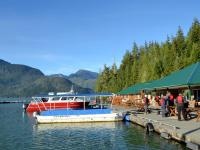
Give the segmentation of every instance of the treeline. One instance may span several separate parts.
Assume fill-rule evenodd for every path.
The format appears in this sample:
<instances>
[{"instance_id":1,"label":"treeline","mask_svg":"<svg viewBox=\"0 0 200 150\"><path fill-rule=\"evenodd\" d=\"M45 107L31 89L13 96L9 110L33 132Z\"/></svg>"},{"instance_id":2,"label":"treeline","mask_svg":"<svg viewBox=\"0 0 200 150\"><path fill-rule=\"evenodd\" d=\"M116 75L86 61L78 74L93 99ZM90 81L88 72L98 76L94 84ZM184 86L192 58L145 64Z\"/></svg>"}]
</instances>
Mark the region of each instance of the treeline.
<instances>
[{"instance_id":1,"label":"treeline","mask_svg":"<svg viewBox=\"0 0 200 150\"><path fill-rule=\"evenodd\" d=\"M120 67L118 69L115 63L110 67L104 65L104 69L100 73L97 80L96 85L96 92L113 92L115 93L121 90L137 83L146 82L146 81L158 79L167 75L174 71L181 69L190 64L200 61L200 22L195 18L186 36L185 37L181 27L179 27L175 37L167 37L166 41L162 43L154 42L145 43L144 45L139 47L135 42L131 51L127 51L123 57Z\"/></svg>"}]
</instances>

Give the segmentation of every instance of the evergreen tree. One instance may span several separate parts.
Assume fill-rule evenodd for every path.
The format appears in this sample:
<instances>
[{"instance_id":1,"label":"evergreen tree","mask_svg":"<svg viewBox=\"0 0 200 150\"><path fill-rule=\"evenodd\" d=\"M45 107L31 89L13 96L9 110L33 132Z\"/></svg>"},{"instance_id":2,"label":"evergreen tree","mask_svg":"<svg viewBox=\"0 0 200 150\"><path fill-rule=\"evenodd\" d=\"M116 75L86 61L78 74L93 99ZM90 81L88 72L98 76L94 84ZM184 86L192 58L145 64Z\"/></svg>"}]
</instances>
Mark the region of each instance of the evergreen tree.
<instances>
[{"instance_id":1,"label":"evergreen tree","mask_svg":"<svg viewBox=\"0 0 200 150\"><path fill-rule=\"evenodd\" d=\"M133 61L132 68L131 72L132 72L131 74L131 78L132 84L136 84L138 82L139 78L138 75L139 77L139 70L138 66L139 62L138 61L139 57L138 52L139 51L138 47L136 43L134 43L132 53Z\"/></svg>"},{"instance_id":2,"label":"evergreen tree","mask_svg":"<svg viewBox=\"0 0 200 150\"><path fill-rule=\"evenodd\" d=\"M185 50L186 50L185 37L184 37L182 29L181 30L180 26L177 32L176 36L173 40L172 43L172 50L174 50L176 54L175 53L176 58L175 56L175 60L174 64L175 62L174 68L175 66L174 70L178 70L182 68L183 68L184 64Z\"/></svg>"},{"instance_id":3,"label":"evergreen tree","mask_svg":"<svg viewBox=\"0 0 200 150\"><path fill-rule=\"evenodd\" d=\"M121 86L123 87L127 87L131 85L133 83L130 83L132 75L131 76L132 61L132 57L131 53L127 50L123 58L122 63L120 66L119 71L119 77L121 80Z\"/></svg>"},{"instance_id":4,"label":"evergreen tree","mask_svg":"<svg viewBox=\"0 0 200 150\"><path fill-rule=\"evenodd\" d=\"M187 57L189 58L187 63L189 64L194 63L200 60L200 48L199 50L200 44L200 24L198 20L196 19L195 19L192 25L192 26L189 31L187 39Z\"/></svg>"},{"instance_id":5,"label":"evergreen tree","mask_svg":"<svg viewBox=\"0 0 200 150\"><path fill-rule=\"evenodd\" d=\"M115 93L116 92L120 90L118 83L117 76L117 67L115 63L114 63L110 70L110 75L109 88L109 92Z\"/></svg>"}]
</instances>

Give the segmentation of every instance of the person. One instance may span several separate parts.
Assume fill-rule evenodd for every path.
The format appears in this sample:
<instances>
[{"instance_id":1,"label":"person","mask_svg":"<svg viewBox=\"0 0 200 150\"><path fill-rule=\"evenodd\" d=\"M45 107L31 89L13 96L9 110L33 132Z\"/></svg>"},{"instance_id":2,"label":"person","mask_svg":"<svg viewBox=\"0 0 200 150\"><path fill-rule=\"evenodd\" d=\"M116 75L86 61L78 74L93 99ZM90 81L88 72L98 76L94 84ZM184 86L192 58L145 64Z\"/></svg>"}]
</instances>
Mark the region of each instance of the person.
<instances>
[{"instance_id":1,"label":"person","mask_svg":"<svg viewBox=\"0 0 200 150\"><path fill-rule=\"evenodd\" d=\"M160 104L159 103L160 99L159 96L155 96L156 105L159 106Z\"/></svg>"},{"instance_id":2,"label":"person","mask_svg":"<svg viewBox=\"0 0 200 150\"><path fill-rule=\"evenodd\" d=\"M170 102L169 100L170 103L169 104L170 106L174 106L174 97L171 93L170 95L169 98Z\"/></svg>"},{"instance_id":3,"label":"person","mask_svg":"<svg viewBox=\"0 0 200 150\"><path fill-rule=\"evenodd\" d=\"M162 112L161 110L162 114L162 117L165 117L166 111L165 98L164 96L163 96L160 101L161 108Z\"/></svg>"},{"instance_id":4,"label":"person","mask_svg":"<svg viewBox=\"0 0 200 150\"><path fill-rule=\"evenodd\" d=\"M166 112L165 110L165 116L168 116L170 112L169 111L169 106L170 102L169 95L166 95L164 99L165 105Z\"/></svg>"},{"instance_id":5,"label":"person","mask_svg":"<svg viewBox=\"0 0 200 150\"><path fill-rule=\"evenodd\" d=\"M147 95L145 95L144 100L144 105L145 113L146 115L148 111L149 99L147 97Z\"/></svg>"},{"instance_id":6,"label":"person","mask_svg":"<svg viewBox=\"0 0 200 150\"><path fill-rule=\"evenodd\" d=\"M188 119L188 115L190 119L192 118L191 113L190 115L191 111L189 108L188 110L189 106L189 102L185 97L184 100L184 105L183 103L184 109L183 107L185 114L185 119Z\"/></svg>"},{"instance_id":7,"label":"person","mask_svg":"<svg viewBox=\"0 0 200 150\"><path fill-rule=\"evenodd\" d=\"M181 112L183 117L186 121L187 120L185 114L184 104L184 100L182 94L180 93L177 98L177 103L176 101L177 104L178 118L179 121L181 121Z\"/></svg>"}]
</instances>

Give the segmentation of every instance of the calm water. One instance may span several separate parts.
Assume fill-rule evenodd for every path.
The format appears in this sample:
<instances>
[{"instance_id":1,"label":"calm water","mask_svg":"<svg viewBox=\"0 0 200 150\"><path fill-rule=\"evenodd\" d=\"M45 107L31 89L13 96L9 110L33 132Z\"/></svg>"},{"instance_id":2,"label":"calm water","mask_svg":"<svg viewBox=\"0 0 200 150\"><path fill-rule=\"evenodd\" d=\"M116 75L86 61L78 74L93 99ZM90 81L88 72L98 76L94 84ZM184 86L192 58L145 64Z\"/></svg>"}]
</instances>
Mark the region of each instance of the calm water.
<instances>
[{"instance_id":1,"label":"calm water","mask_svg":"<svg viewBox=\"0 0 200 150\"><path fill-rule=\"evenodd\" d=\"M58 150L67 149L73 150L77 149L84 150L92 149L99 150L103 149L108 150L144 149L163 149L169 150L186 149L185 146L171 140L171 142L161 138L158 134L154 133L149 135L145 134L144 129L138 126L131 123L117 122L119 123L98 123L66 124L52 124L36 125L34 119L26 113L23 113L22 104L0 104L0 150L20 150L24 149L31 150Z\"/></svg>"}]
</instances>

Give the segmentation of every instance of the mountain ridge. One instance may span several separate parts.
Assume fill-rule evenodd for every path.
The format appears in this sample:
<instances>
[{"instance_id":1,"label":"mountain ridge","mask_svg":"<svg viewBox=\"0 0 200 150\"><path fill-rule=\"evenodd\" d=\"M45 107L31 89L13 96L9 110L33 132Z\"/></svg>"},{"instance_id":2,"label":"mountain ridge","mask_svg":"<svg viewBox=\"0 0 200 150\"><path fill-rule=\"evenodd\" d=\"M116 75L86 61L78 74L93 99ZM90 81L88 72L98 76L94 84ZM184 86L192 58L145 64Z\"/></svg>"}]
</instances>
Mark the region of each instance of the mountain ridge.
<instances>
[{"instance_id":1,"label":"mountain ridge","mask_svg":"<svg viewBox=\"0 0 200 150\"><path fill-rule=\"evenodd\" d=\"M84 88L71 82L69 79L65 78L60 74L60 76L58 77L49 76L45 76L43 72L39 70L39 69L24 65L18 64L13 64L4 60L0 59L0 96L14 96L12 97L19 96L31 96L36 95L41 93L56 92L64 91L68 91L70 90L72 85L73 85L77 93L88 93L92 92L92 90L88 88Z\"/></svg>"},{"instance_id":2,"label":"mountain ridge","mask_svg":"<svg viewBox=\"0 0 200 150\"><path fill-rule=\"evenodd\" d=\"M89 88L94 90L96 82L98 75L98 73L91 71L83 69L82 69L78 70L78 71L67 76L62 74L53 74L49 76L54 77L61 77L69 80L73 83L78 85L84 88Z\"/></svg>"}]
</instances>

